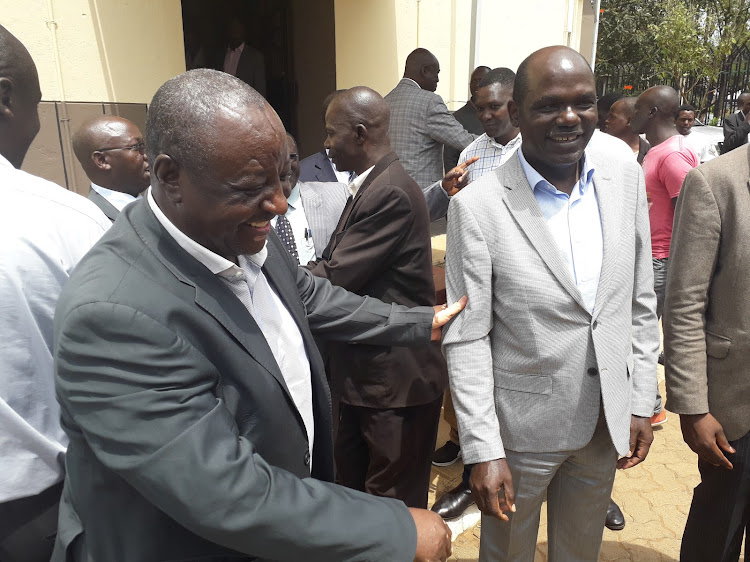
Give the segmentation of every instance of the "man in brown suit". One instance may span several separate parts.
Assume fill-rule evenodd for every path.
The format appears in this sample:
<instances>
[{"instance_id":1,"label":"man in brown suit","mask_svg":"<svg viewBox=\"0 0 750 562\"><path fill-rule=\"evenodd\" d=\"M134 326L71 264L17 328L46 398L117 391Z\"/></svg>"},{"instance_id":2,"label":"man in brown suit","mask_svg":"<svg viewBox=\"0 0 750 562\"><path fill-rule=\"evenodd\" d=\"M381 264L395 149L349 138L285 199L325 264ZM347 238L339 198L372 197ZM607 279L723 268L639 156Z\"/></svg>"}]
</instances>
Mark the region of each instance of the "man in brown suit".
<instances>
[{"instance_id":1,"label":"man in brown suit","mask_svg":"<svg viewBox=\"0 0 750 562\"><path fill-rule=\"evenodd\" d=\"M698 456L702 483L696 487L683 538L680 561L738 561L750 511L750 245L750 148L746 147L717 158L689 172L677 201L664 310L664 332L668 409L679 414L684 440Z\"/></svg>"},{"instance_id":2,"label":"man in brown suit","mask_svg":"<svg viewBox=\"0 0 750 562\"><path fill-rule=\"evenodd\" d=\"M391 149L388 137L389 108L380 95L367 87L355 87L337 96L327 110L325 147L337 168L356 171L358 177L347 186L352 194L321 260L308 265L313 273L355 293L379 298L385 302L412 305L433 305L435 301L428 212L422 190L407 173ZM435 445L443 392L447 386L447 369L438 344L416 348L335 343L329 346L329 370L333 389L341 396L340 419L335 449L338 476L342 484L377 495L402 499L409 507L427 507L431 455Z\"/></svg>"}]
</instances>

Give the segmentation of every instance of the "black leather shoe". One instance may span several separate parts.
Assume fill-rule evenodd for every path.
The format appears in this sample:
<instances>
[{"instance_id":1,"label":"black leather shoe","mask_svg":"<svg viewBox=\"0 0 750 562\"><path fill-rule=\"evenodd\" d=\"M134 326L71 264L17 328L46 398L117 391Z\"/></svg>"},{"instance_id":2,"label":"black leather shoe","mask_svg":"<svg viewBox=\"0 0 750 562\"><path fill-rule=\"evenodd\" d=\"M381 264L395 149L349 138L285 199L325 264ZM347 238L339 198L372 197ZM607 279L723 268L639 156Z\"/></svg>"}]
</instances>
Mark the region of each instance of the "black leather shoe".
<instances>
[{"instance_id":1,"label":"black leather shoe","mask_svg":"<svg viewBox=\"0 0 750 562\"><path fill-rule=\"evenodd\" d=\"M435 503L431 509L438 514L444 519L453 519L462 515L467 508L475 503L471 495L470 489L461 482L456 487L449 491L444 493Z\"/></svg>"},{"instance_id":2,"label":"black leather shoe","mask_svg":"<svg viewBox=\"0 0 750 562\"><path fill-rule=\"evenodd\" d=\"M615 531L622 530L625 526L625 521L624 516L618 505L611 498L607 511L605 525L609 529Z\"/></svg>"}]
</instances>

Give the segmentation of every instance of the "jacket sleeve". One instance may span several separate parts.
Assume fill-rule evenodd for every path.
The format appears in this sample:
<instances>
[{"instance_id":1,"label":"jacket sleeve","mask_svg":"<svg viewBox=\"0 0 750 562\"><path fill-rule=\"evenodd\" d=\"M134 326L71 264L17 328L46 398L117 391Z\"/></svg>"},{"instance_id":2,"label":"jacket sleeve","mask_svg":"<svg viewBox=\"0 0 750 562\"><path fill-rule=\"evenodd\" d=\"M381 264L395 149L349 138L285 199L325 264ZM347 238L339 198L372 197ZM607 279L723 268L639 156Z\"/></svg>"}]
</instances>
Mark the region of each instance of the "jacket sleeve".
<instances>
[{"instance_id":1,"label":"jacket sleeve","mask_svg":"<svg viewBox=\"0 0 750 562\"><path fill-rule=\"evenodd\" d=\"M430 217L430 221L434 221L446 216L450 201L450 197L442 187L442 180L440 180L422 189L427 205Z\"/></svg>"},{"instance_id":2,"label":"jacket sleeve","mask_svg":"<svg viewBox=\"0 0 750 562\"><path fill-rule=\"evenodd\" d=\"M476 136L468 132L455 118L449 111L446 105L439 96L435 96L427 111L427 129L431 137L441 144L453 147L460 152L476 138Z\"/></svg>"},{"instance_id":3,"label":"jacket sleeve","mask_svg":"<svg viewBox=\"0 0 750 562\"><path fill-rule=\"evenodd\" d=\"M681 414L701 414L709 412L707 370L705 315L708 304L708 293L717 262L721 236L721 219L717 203L701 169L696 169L688 174L677 202L670 254L663 324L666 366L667 406L671 411Z\"/></svg>"},{"instance_id":4,"label":"jacket sleeve","mask_svg":"<svg viewBox=\"0 0 750 562\"><path fill-rule=\"evenodd\" d=\"M452 320L443 335L443 347L448 367L451 392L458 422L462 456L467 465L505 457L498 419L495 409L493 364L491 349L490 333L492 326L492 266L489 249L481 228L470 208L461 197L454 197L451 203L448 214L448 221L446 257L446 284L448 301L452 302L464 295L468 295L468 302L464 311Z\"/></svg>"},{"instance_id":5,"label":"jacket sleeve","mask_svg":"<svg viewBox=\"0 0 750 562\"><path fill-rule=\"evenodd\" d=\"M119 304L98 301L77 307L58 322L56 356L58 397L62 407L79 428L97 458L156 507L184 527L207 540L259 558L278 560L412 560L416 546L416 531L409 513L401 502L374 497L310 478L300 479L282 469L270 465L254 450L253 443L241 436L229 410L215 392L222 376L211 363L178 333L141 312Z\"/></svg>"},{"instance_id":6,"label":"jacket sleeve","mask_svg":"<svg viewBox=\"0 0 750 562\"><path fill-rule=\"evenodd\" d=\"M636 167L637 177L637 197L635 213L635 245L634 276L632 302L632 337L633 371L631 375L633 387L632 414L642 417L649 417L653 414L654 402L658 391L656 374L659 345L658 319L656 315L656 296L654 290L652 252L647 198L643 173L640 167Z\"/></svg>"}]
</instances>

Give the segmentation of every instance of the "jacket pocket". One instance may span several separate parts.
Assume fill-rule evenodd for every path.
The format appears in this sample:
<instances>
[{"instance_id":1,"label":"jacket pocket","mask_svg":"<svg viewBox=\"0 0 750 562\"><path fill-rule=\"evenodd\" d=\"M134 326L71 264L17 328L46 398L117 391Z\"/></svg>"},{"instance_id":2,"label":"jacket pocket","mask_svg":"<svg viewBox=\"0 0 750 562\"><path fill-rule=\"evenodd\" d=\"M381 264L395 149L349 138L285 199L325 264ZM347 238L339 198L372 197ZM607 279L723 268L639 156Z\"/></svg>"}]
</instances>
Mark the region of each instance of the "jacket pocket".
<instances>
[{"instance_id":1,"label":"jacket pocket","mask_svg":"<svg viewBox=\"0 0 750 562\"><path fill-rule=\"evenodd\" d=\"M516 374L494 369L495 387L513 391L522 392L545 395L551 395L553 386L551 375L534 374Z\"/></svg>"},{"instance_id":2,"label":"jacket pocket","mask_svg":"<svg viewBox=\"0 0 750 562\"><path fill-rule=\"evenodd\" d=\"M706 352L708 356L719 359L723 359L728 355L731 345L731 339L708 331L706 331Z\"/></svg>"}]
</instances>

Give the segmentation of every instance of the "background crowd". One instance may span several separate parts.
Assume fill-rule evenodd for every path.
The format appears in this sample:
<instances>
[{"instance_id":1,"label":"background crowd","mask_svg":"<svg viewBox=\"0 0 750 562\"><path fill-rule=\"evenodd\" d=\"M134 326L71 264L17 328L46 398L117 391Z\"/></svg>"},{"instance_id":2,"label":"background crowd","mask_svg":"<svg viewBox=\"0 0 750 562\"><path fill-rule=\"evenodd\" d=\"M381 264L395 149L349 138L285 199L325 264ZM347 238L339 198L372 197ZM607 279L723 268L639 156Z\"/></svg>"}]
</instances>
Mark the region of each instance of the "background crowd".
<instances>
[{"instance_id":1,"label":"background crowd","mask_svg":"<svg viewBox=\"0 0 750 562\"><path fill-rule=\"evenodd\" d=\"M324 147L300 162L297 145L263 95L262 64L245 53L242 40L229 44L219 70L195 69L170 79L158 90L149 107L145 135L128 119L103 115L84 122L72 137L75 154L92 185L87 199L19 169L38 128L39 81L33 60L21 42L0 25L0 182L3 188L0 276L2 347L0 354L0 560L446 560L452 548L447 524L475 502L483 514L480 560L533 560L542 504L547 501L549 557L561 560L597 560L604 526L620 530L626 522L611 495L616 469L629 469L646 460L655 426L668 420L655 378L657 361L666 364L666 408L679 415L685 441L698 455L702 481L695 492L682 543L682 560L737 560L748 522L750 423L747 376L746 244L750 203L750 92L739 95L739 111L725 118L721 147L693 134L695 111L669 86L653 86L636 97L596 97L594 73L583 57L569 47L540 48L514 69L478 67L471 76L469 102L452 115L436 93L440 61L421 47L407 57L402 80L384 97L365 85L331 93L323 102ZM447 217L446 305L436 302L429 222ZM431 468L461 459L464 479L426 510ZM451 428L450 440L435 450L441 411ZM659 319L663 319L664 351L660 356Z\"/></svg>"}]
</instances>

